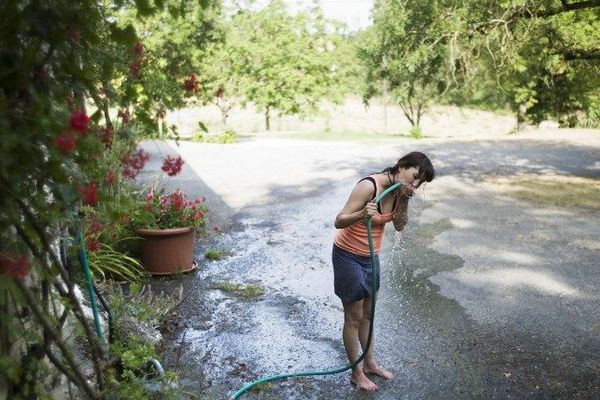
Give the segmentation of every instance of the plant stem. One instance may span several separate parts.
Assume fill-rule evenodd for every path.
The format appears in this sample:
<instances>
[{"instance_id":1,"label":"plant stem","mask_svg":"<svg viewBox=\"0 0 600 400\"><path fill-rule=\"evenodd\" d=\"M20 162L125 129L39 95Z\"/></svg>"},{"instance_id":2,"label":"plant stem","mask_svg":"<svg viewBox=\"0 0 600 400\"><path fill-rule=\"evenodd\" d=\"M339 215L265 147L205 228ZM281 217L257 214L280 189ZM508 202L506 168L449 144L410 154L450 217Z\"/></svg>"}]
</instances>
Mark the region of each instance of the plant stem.
<instances>
[{"instance_id":1,"label":"plant stem","mask_svg":"<svg viewBox=\"0 0 600 400\"><path fill-rule=\"evenodd\" d=\"M30 290L19 279L14 280L16 286L20 291L34 314L47 332L54 341L72 370L73 374L77 379L76 380L85 391L91 399L100 399L99 393L95 391L87 381L80 370L78 369L77 364L72 355L67 348L61 337L58 334L48 319L48 315L44 314L35 300Z\"/></svg>"}]
</instances>

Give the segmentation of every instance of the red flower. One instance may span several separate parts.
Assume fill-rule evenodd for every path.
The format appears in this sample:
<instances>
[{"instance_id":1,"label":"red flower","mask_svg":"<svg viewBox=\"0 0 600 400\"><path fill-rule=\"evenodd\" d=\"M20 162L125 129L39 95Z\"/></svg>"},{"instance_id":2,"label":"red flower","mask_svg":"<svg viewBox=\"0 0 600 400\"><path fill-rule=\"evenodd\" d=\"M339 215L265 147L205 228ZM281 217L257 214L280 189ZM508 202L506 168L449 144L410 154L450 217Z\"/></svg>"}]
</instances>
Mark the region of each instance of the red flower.
<instances>
[{"instance_id":1,"label":"red flower","mask_svg":"<svg viewBox=\"0 0 600 400\"><path fill-rule=\"evenodd\" d=\"M139 41L137 41L134 46L134 51L136 58L137 59L138 59L142 56L144 51L144 47L142 43Z\"/></svg>"},{"instance_id":2,"label":"red flower","mask_svg":"<svg viewBox=\"0 0 600 400\"><path fill-rule=\"evenodd\" d=\"M85 111L74 111L71 115L70 121L70 125L72 129L77 131L81 134L85 134L87 132L90 120L90 118L86 115Z\"/></svg>"},{"instance_id":3,"label":"red flower","mask_svg":"<svg viewBox=\"0 0 600 400\"><path fill-rule=\"evenodd\" d=\"M81 34L79 30L77 28L71 27L70 27L68 31L68 36L71 41L75 43L77 43L79 42L81 38Z\"/></svg>"},{"instance_id":4,"label":"red flower","mask_svg":"<svg viewBox=\"0 0 600 400\"><path fill-rule=\"evenodd\" d=\"M106 182L107 182L109 186L113 186L115 184L116 180L116 176L115 172L109 170L106 175Z\"/></svg>"},{"instance_id":5,"label":"red flower","mask_svg":"<svg viewBox=\"0 0 600 400\"><path fill-rule=\"evenodd\" d=\"M140 61L136 61L130 65L130 71L133 77L136 78L139 76L139 73L141 69L141 63Z\"/></svg>"},{"instance_id":6,"label":"red flower","mask_svg":"<svg viewBox=\"0 0 600 400\"><path fill-rule=\"evenodd\" d=\"M193 217L194 220L200 219L204 218L204 213L200 211L200 212L195 213Z\"/></svg>"},{"instance_id":7,"label":"red flower","mask_svg":"<svg viewBox=\"0 0 600 400\"><path fill-rule=\"evenodd\" d=\"M177 211L181 210L186 204L185 194L180 190L176 190L178 191L173 192L169 197L171 204L174 210Z\"/></svg>"},{"instance_id":8,"label":"red flower","mask_svg":"<svg viewBox=\"0 0 600 400\"><path fill-rule=\"evenodd\" d=\"M23 256L16 258L7 254L0 254L0 272L7 275L12 278L17 279L21 279L25 277L29 274L30 270L30 263L29 259Z\"/></svg>"},{"instance_id":9,"label":"red flower","mask_svg":"<svg viewBox=\"0 0 600 400\"><path fill-rule=\"evenodd\" d=\"M219 99L223 98L224 92L223 88L221 87L219 87L215 92L215 97L219 98Z\"/></svg>"},{"instance_id":10,"label":"red flower","mask_svg":"<svg viewBox=\"0 0 600 400\"><path fill-rule=\"evenodd\" d=\"M138 149L133 155L129 153L122 157L121 161L124 168L123 175L131 179L135 178L139 172L143 168L150 157L148 153L141 149Z\"/></svg>"},{"instance_id":11,"label":"red flower","mask_svg":"<svg viewBox=\"0 0 600 400\"><path fill-rule=\"evenodd\" d=\"M91 252L95 252L100 250L101 249L101 245L99 241L95 239L91 238L88 238L86 241L87 246L89 251Z\"/></svg>"},{"instance_id":12,"label":"red flower","mask_svg":"<svg viewBox=\"0 0 600 400\"><path fill-rule=\"evenodd\" d=\"M199 83L195 74L190 74L185 80L183 86L186 91L191 92L197 92L199 87Z\"/></svg>"},{"instance_id":13,"label":"red flower","mask_svg":"<svg viewBox=\"0 0 600 400\"><path fill-rule=\"evenodd\" d=\"M75 149L76 145L76 137L71 131L65 130L60 135L56 137L54 142L56 146L63 155L66 155Z\"/></svg>"},{"instance_id":14,"label":"red flower","mask_svg":"<svg viewBox=\"0 0 600 400\"><path fill-rule=\"evenodd\" d=\"M161 168L168 176L174 176L178 174L181 170L184 163L180 155L176 158L169 155L164 160L163 164Z\"/></svg>"},{"instance_id":15,"label":"red flower","mask_svg":"<svg viewBox=\"0 0 600 400\"><path fill-rule=\"evenodd\" d=\"M102 228L102 224L100 220L97 217L93 217L90 222L89 225L88 233L91 234L95 234L101 232Z\"/></svg>"},{"instance_id":16,"label":"red flower","mask_svg":"<svg viewBox=\"0 0 600 400\"><path fill-rule=\"evenodd\" d=\"M118 118L122 118L123 125L128 123L130 119L130 115L129 110L125 109L127 110L119 110L117 116Z\"/></svg>"},{"instance_id":17,"label":"red flower","mask_svg":"<svg viewBox=\"0 0 600 400\"><path fill-rule=\"evenodd\" d=\"M88 186L83 187L79 188L80 195L82 196L84 204L88 205L93 207L97 205L98 201L97 186L96 182L90 180Z\"/></svg>"},{"instance_id":18,"label":"red flower","mask_svg":"<svg viewBox=\"0 0 600 400\"><path fill-rule=\"evenodd\" d=\"M102 144L103 143L109 149L112 145L114 135L114 131L113 127L109 126L105 126L102 130L99 138Z\"/></svg>"}]
</instances>

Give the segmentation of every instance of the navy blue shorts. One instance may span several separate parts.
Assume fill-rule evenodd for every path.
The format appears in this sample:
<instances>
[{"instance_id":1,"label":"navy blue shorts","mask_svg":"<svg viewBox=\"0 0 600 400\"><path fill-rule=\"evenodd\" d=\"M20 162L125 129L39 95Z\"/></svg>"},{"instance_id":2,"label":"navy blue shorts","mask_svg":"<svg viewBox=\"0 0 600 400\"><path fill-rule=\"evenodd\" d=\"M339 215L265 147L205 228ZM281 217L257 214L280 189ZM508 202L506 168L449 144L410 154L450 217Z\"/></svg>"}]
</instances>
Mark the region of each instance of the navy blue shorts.
<instances>
[{"instance_id":1,"label":"navy blue shorts","mask_svg":"<svg viewBox=\"0 0 600 400\"><path fill-rule=\"evenodd\" d=\"M351 302L357 301L371 297L371 279L372 273L371 262L371 258L354 254L346 250L340 248L334 244L332 252L332 261L334 273L334 287L335 293L342 301ZM377 277L376 286L376 290L379 290L380 284L380 272ZM379 259L377 254L375 260L379 266Z\"/></svg>"}]
</instances>

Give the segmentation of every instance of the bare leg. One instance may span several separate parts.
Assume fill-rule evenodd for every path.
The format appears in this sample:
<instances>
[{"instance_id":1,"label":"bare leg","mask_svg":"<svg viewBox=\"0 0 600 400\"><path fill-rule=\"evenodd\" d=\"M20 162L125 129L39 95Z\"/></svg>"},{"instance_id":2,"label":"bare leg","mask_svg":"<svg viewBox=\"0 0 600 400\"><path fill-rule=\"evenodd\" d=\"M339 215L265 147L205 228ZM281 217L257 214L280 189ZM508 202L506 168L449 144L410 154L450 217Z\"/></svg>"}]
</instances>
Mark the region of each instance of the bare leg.
<instances>
[{"instance_id":1,"label":"bare leg","mask_svg":"<svg viewBox=\"0 0 600 400\"><path fill-rule=\"evenodd\" d=\"M373 374L381 377L387 380L393 379L394 375L380 366L376 361L374 355L374 334L373 336L367 354L365 355L363 372L367 374ZM359 332L360 342L363 349L366 347L370 327L371 311L371 298L364 299L362 304L363 310L362 319L360 323Z\"/></svg>"},{"instance_id":2,"label":"bare leg","mask_svg":"<svg viewBox=\"0 0 600 400\"><path fill-rule=\"evenodd\" d=\"M344 314L343 340L347 355L351 363L359 358L359 330L361 322L363 318L363 301L355 302L343 302ZM358 365L352 368L351 381L361 389L368 391L375 391L379 389L376 384L367 378L361 367Z\"/></svg>"}]
</instances>

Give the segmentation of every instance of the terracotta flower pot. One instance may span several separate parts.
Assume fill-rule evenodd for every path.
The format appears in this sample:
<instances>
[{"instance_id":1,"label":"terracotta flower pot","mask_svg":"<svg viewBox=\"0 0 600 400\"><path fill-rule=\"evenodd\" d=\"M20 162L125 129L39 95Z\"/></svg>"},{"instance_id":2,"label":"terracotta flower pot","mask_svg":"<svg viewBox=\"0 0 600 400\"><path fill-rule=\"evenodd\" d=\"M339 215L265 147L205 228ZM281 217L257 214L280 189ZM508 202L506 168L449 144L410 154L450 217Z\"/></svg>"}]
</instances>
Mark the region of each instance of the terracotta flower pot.
<instances>
[{"instance_id":1,"label":"terracotta flower pot","mask_svg":"<svg viewBox=\"0 0 600 400\"><path fill-rule=\"evenodd\" d=\"M195 269L197 265L193 260L193 252L194 234L191 228L187 227L185 228L163 229L137 229L136 234L143 239L140 244L142 263L147 270L153 275L167 275L176 273L187 272Z\"/></svg>"}]
</instances>

